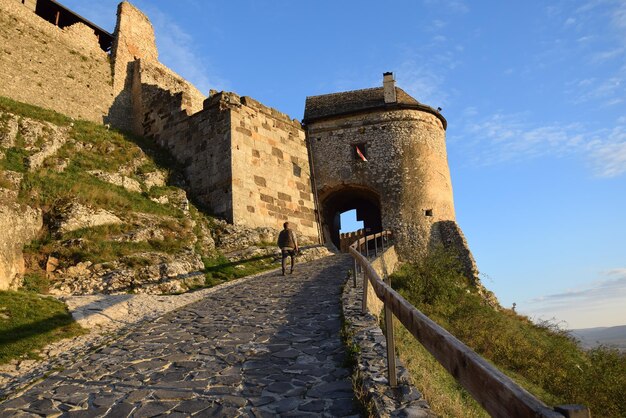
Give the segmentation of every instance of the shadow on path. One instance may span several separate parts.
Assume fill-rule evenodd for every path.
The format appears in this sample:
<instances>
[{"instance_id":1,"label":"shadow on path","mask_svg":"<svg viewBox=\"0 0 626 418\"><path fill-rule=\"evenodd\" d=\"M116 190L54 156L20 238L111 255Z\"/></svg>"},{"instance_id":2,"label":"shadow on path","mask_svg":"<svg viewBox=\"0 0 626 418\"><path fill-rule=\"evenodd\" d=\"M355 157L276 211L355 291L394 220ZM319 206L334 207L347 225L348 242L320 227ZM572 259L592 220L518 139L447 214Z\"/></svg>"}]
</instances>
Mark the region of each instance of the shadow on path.
<instances>
[{"instance_id":1,"label":"shadow on path","mask_svg":"<svg viewBox=\"0 0 626 418\"><path fill-rule=\"evenodd\" d=\"M274 272L260 276L211 294L203 300L175 311L137 329L120 340L85 357L73 366L46 379L19 396L0 404L0 417L21 416L26 413L39 415L141 417L163 415L186 416L357 416L349 373L343 366L345 351L340 339L341 317L341 289L351 262L348 255L338 255L298 265L293 275L281 276Z\"/></svg>"}]
</instances>

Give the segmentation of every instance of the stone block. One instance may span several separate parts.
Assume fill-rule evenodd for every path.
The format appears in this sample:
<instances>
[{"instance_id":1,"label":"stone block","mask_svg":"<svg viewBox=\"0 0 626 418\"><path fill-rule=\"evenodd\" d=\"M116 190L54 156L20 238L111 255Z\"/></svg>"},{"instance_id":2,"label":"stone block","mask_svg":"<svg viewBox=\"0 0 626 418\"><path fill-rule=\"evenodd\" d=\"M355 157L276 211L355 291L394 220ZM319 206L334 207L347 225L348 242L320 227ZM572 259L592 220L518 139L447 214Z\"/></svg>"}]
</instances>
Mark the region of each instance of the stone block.
<instances>
[{"instance_id":1,"label":"stone block","mask_svg":"<svg viewBox=\"0 0 626 418\"><path fill-rule=\"evenodd\" d=\"M292 200L291 196L287 194L282 192L278 192L278 198L281 200L291 202Z\"/></svg>"}]
</instances>

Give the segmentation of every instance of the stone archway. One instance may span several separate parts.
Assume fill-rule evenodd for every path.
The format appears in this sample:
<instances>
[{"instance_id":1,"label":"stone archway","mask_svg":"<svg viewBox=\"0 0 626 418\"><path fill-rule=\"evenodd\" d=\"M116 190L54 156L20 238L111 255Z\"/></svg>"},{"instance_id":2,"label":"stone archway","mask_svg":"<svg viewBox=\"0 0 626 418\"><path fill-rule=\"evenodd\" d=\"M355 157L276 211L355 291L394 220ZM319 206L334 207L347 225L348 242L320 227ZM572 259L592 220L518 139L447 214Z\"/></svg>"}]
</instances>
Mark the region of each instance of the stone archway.
<instances>
[{"instance_id":1,"label":"stone archway","mask_svg":"<svg viewBox=\"0 0 626 418\"><path fill-rule=\"evenodd\" d=\"M369 189L356 186L342 186L324 194L320 195L320 203L322 218L322 226L325 242L332 242L338 249L340 246L340 241L339 232L341 227L340 220L340 214L350 210L355 209L357 214L357 220L363 221L364 228L367 234L375 233L382 231L382 222L380 200L378 194Z\"/></svg>"}]
</instances>

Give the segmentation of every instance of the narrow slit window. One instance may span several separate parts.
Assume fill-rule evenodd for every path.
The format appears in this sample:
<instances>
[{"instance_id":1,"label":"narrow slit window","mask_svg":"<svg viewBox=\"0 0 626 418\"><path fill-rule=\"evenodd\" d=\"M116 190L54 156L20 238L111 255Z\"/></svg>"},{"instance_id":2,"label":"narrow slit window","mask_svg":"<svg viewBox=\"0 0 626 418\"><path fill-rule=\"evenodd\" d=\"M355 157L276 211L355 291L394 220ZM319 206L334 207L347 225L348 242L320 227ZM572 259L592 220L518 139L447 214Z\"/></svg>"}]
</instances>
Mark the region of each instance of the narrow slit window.
<instances>
[{"instance_id":1,"label":"narrow slit window","mask_svg":"<svg viewBox=\"0 0 626 418\"><path fill-rule=\"evenodd\" d=\"M302 168L295 163L291 163L293 164L293 175L297 177L301 177L302 172Z\"/></svg>"},{"instance_id":2,"label":"narrow slit window","mask_svg":"<svg viewBox=\"0 0 626 418\"><path fill-rule=\"evenodd\" d=\"M352 146L353 156L354 160L368 162L367 148L365 143L359 143L357 144L353 144Z\"/></svg>"}]
</instances>

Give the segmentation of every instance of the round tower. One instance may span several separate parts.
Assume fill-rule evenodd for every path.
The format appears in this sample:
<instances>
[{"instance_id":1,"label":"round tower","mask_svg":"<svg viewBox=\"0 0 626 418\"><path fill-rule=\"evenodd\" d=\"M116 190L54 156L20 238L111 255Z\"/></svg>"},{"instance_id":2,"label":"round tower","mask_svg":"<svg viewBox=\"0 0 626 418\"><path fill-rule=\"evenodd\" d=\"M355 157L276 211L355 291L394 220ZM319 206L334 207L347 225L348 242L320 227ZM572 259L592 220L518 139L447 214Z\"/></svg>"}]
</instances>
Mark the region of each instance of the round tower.
<instances>
[{"instance_id":1,"label":"round tower","mask_svg":"<svg viewBox=\"0 0 626 418\"><path fill-rule=\"evenodd\" d=\"M451 242L450 231L456 229L452 189L445 142L446 119L437 110L420 103L395 85L392 73L384 73L383 87L317 96L307 97L304 121L306 128L321 224L325 239L337 243L340 213L352 209L357 209L357 219L362 220L368 234L384 229L392 229L396 238L396 246L401 256L406 259L417 258L433 244Z\"/></svg>"}]
</instances>

